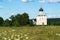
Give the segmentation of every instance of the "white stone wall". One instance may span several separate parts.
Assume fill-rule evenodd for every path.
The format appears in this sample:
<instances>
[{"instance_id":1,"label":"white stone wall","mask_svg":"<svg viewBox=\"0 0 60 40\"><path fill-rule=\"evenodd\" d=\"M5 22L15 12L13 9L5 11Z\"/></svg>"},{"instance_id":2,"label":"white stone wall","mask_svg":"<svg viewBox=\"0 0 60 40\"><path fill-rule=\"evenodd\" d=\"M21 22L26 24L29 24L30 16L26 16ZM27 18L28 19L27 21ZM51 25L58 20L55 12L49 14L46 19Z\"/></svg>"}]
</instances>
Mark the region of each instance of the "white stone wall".
<instances>
[{"instance_id":1,"label":"white stone wall","mask_svg":"<svg viewBox=\"0 0 60 40\"><path fill-rule=\"evenodd\" d=\"M36 19L36 25L47 25L47 17L45 16L37 16Z\"/></svg>"},{"instance_id":2,"label":"white stone wall","mask_svg":"<svg viewBox=\"0 0 60 40\"><path fill-rule=\"evenodd\" d=\"M44 13L45 12L41 11L40 10L39 15L43 15Z\"/></svg>"}]
</instances>

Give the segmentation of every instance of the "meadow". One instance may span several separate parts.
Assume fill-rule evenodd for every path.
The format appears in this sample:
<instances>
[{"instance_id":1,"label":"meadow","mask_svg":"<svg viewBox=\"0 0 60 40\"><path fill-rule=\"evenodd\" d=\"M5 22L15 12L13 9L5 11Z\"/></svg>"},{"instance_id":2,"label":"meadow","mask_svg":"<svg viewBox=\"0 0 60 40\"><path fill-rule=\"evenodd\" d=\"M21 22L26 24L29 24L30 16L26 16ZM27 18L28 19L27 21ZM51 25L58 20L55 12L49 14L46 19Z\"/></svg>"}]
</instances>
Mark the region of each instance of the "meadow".
<instances>
[{"instance_id":1,"label":"meadow","mask_svg":"<svg viewBox=\"0 0 60 40\"><path fill-rule=\"evenodd\" d=\"M60 26L29 26L31 27L27 26L24 26L20 27L0 27L0 40L60 40Z\"/></svg>"}]
</instances>

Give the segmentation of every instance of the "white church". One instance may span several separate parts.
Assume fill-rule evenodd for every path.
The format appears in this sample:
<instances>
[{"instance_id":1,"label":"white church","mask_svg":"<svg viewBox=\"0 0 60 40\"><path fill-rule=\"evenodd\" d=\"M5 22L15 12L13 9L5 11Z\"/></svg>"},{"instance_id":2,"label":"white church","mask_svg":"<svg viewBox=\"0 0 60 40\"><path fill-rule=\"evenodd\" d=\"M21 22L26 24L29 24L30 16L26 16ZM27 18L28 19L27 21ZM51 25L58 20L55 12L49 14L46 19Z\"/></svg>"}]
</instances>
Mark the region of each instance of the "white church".
<instances>
[{"instance_id":1,"label":"white church","mask_svg":"<svg viewBox=\"0 0 60 40\"><path fill-rule=\"evenodd\" d=\"M33 24L38 25L47 25L47 16L44 15L44 11L41 7L39 10L39 14L36 18L36 22L35 20L33 20Z\"/></svg>"}]
</instances>

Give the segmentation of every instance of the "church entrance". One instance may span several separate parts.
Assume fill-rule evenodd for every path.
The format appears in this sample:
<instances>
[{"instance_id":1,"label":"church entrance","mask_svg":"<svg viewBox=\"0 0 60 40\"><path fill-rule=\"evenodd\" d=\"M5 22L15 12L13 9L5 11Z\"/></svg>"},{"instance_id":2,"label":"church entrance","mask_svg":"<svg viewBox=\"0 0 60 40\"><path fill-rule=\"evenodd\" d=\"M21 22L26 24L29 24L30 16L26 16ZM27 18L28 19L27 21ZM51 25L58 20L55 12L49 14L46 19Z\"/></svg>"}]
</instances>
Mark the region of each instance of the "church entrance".
<instances>
[{"instance_id":1,"label":"church entrance","mask_svg":"<svg viewBox=\"0 0 60 40\"><path fill-rule=\"evenodd\" d=\"M42 25L44 25L44 22L42 22Z\"/></svg>"}]
</instances>

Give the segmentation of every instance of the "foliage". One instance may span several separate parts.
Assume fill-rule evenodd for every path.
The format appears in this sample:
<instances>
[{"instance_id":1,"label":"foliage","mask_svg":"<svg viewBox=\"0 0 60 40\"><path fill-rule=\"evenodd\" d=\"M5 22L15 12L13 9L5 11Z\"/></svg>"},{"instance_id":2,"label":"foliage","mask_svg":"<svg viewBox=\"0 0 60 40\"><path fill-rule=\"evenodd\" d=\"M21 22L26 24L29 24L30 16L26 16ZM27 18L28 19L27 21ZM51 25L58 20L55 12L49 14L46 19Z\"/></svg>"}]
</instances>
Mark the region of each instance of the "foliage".
<instances>
[{"instance_id":1,"label":"foliage","mask_svg":"<svg viewBox=\"0 0 60 40\"><path fill-rule=\"evenodd\" d=\"M1 16L0 18L0 26L17 26L15 27L19 26L28 25L29 23L29 16L25 11L23 14L19 14L13 15L10 16L9 19L4 20Z\"/></svg>"},{"instance_id":2,"label":"foliage","mask_svg":"<svg viewBox=\"0 0 60 40\"><path fill-rule=\"evenodd\" d=\"M22 13L22 20L21 21L22 25L27 25L29 21L29 17L28 14L24 13L23 15Z\"/></svg>"},{"instance_id":3,"label":"foliage","mask_svg":"<svg viewBox=\"0 0 60 40\"><path fill-rule=\"evenodd\" d=\"M0 17L0 26L2 26L4 21L2 17Z\"/></svg>"},{"instance_id":4,"label":"foliage","mask_svg":"<svg viewBox=\"0 0 60 40\"><path fill-rule=\"evenodd\" d=\"M27 13L22 13L24 14L18 14L14 16L13 14L11 17L10 16L12 26L18 26L27 25L29 21L29 17Z\"/></svg>"},{"instance_id":5,"label":"foliage","mask_svg":"<svg viewBox=\"0 0 60 40\"><path fill-rule=\"evenodd\" d=\"M8 19L6 19L3 24L5 26L11 26L11 21Z\"/></svg>"},{"instance_id":6,"label":"foliage","mask_svg":"<svg viewBox=\"0 0 60 40\"><path fill-rule=\"evenodd\" d=\"M50 25L60 25L60 18L48 18L47 20L47 24Z\"/></svg>"}]
</instances>

